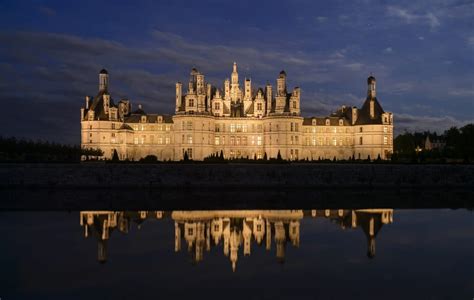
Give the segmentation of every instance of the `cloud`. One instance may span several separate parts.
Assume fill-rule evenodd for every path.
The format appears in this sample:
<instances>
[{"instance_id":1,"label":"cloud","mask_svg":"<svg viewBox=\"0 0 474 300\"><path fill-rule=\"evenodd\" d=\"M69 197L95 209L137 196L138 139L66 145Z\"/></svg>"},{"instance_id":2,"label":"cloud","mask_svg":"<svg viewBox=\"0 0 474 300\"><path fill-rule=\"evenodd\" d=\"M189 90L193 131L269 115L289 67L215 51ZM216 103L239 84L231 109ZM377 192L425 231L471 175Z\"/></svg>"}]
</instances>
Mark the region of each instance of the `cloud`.
<instances>
[{"instance_id":1,"label":"cloud","mask_svg":"<svg viewBox=\"0 0 474 300\"><path fill-rule=\"evenodd\" d=\"M386 48L385 48L383 52L386 53L392 53L393 51L392 47L388 47Z\"/></svg>"},{"instance_id":2,"label":"cloud","mask_svg":"<svg viewBox=\"0 0 474 300\"><path fill-rule=\"evenodd\" d=\"M44 6L40 6L39 8L38 6L38 10L41 14L51 17L56 15L56 11L53 9L49 7Z\"/></svg>"},{"instance_id":3,"label":"cloud","mask_svg":"<svg viewBox=\"0 0 474 300\"><path fill-rule=\"evenodd\" d=\"M404 9L394 6L388 6L386 10L388 15L391 16L396 17L402 20L408 24L413 24L420 23L428 25L433 30L441 25L439 18L432 13L428 12L424 14L417 14L413 13L406 9Z\"/></svg>"},{"instance_id":4,"label":"cloud","mask_svg":"<svg viewBox=\"0 0 474 300\"><path fill-rule=\"evenodd\" d=\"M468 46L473 47L474 49L474 36L471 36L467 38L467 42Z\"/></svg>"},{"instance_id":5,"label":"cloud","mask_svg":"<svg viewBox=\"0 0 474 300\"><path fill-rule=\"evenodd\" d=\"M327 17L323 16L319 16L314 19L318 20L316 21L320 23L325 23L328 19Z\"/></svg>"},{"instance_id":6,"label":"cloud","mask_svg":"<svg viewBox=\"0 0 474 300\"><path fill-rule=\"evenodd\" d=\"M454 117L450 116L443 116L439 117L433 116L418 116L407 114L394 114L394 123L396 130L398 134L405 130L410 131L435 131L441 133L445 130L450 128L454 126L461 127L469 123L473 123L474 119L470 120L460 120Z\"/></svg>"}]
</instances>

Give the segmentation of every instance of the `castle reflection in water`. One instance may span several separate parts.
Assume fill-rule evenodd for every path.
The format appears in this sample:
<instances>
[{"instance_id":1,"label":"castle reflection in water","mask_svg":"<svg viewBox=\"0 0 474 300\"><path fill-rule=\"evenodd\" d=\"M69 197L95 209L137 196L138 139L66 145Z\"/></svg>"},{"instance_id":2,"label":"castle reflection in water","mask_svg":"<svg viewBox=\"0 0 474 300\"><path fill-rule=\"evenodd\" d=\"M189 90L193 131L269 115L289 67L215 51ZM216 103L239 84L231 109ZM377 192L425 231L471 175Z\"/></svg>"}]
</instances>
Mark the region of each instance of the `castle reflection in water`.
<instances>
[{"instance_id":1,"label":"castle reflection in water","mask_svg":"<svg viewBox=\"0 0 474 300\"><path fill-rule=\"evenodd\" d=\"M136 223L139 228L145 220L171 218L174 222L175 245L174 249L177 253L185 246L195 262L203 261L205 251L210 251L212 247L222 247L223 253L230 261L234 272L238 260L239 250L243 248L243 256L251 255L252 243L265 244L266 250L271 250L273 242L275 244L277 261L283 262L285 258L285 250L289 242L294 247L300 247L300 221L304 218L327 218L344 229L349 228L355 229L360 227L367 237L368 257L372 259L375 255L375 237L383 225L393 222L393 209L361 209L357 210L335 209L327 210L219 210L197 211L175 211L171 212L155 211L80 211L80 223L84 228L84 237L95 236L98 240L98 261L104 263L107 259L107 243L112 231L116 229L125 234L129 232L132 222Z\"/></svg>"}]
</instances>

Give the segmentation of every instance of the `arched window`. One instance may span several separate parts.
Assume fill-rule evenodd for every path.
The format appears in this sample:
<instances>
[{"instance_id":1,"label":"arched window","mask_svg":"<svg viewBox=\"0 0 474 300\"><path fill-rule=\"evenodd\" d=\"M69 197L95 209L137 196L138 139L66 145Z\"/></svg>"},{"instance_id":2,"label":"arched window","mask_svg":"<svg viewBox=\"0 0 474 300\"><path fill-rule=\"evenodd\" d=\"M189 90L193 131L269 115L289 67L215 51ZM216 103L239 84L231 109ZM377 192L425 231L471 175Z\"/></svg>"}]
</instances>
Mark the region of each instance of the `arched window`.
<instances>
[{"instance_id":1,"label":"arched window","mask_svg":"<svg viewBox=\"0 0 474 300\"><path fill-rule=\"evenodd\" d=\"M363 137L360 137L359 142L360 140L360 145L363 145Z\"/></svg>"}]
</instances>

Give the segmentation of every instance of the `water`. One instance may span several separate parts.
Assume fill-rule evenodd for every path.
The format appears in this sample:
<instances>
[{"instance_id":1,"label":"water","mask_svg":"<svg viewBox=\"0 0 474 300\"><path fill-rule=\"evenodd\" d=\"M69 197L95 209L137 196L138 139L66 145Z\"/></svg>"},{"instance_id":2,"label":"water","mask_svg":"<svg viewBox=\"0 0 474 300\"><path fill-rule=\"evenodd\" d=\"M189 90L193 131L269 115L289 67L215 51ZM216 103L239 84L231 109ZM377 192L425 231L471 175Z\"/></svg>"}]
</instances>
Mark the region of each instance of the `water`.
<instances>
[{"instance_id":1,"label":"water","mask_svg":"<svg viewBox=\"0 0 474 300\"><path fill-rule=\"evenodd\" d=\"M457 209L318 209L221 210L127 211L4 211L0 213L0 233L2 240L0 263L0 299L62 299L66 298L133 299L139 298L274 299L282 298L303 299L359 299L472 299L474 295L474 222L472 210L463 208Z\"/></svg>"}]
</instances>

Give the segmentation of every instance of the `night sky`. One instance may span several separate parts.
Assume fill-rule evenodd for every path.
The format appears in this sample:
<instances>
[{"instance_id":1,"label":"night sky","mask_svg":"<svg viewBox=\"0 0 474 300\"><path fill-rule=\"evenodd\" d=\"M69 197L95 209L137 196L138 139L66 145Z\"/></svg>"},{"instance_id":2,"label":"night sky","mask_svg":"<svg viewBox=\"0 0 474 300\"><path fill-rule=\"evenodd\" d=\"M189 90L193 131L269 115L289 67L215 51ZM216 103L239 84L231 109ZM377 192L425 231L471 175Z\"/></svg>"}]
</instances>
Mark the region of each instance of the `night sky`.
<instances>
[{"instance_id":1,"label":"night sky","mask_svg":"<svg viewBox=\"0 0 474 300\"><path fill-rule=\"evenodd\" d=\"M280 69L287 71L289 88L302 87L302 111L304 116L324 116L343 104L360 106L366 94L366 78L372 73L377 79L377 96L385 110L394 112L396 133L406 130L443 130L451 126L461 126L474 120L474 2L445 0L407 1L254 1L0 1L0 99L2 106L1 135L80 144L80 109L84 104L84 95L94 96L98 90L98 71L104 67L109 71L111 96L116 101L123 97L131 99L135 108L142 103L146 112L172 114L174 110L174 82L187 82L190 69L194 66L206 75L206 80L222 88L224 78L230 76L233 61L238 63L240 79L251 76L254 87L262 86L268 82L274 85Z\"/></svg>"}]
</instances>

